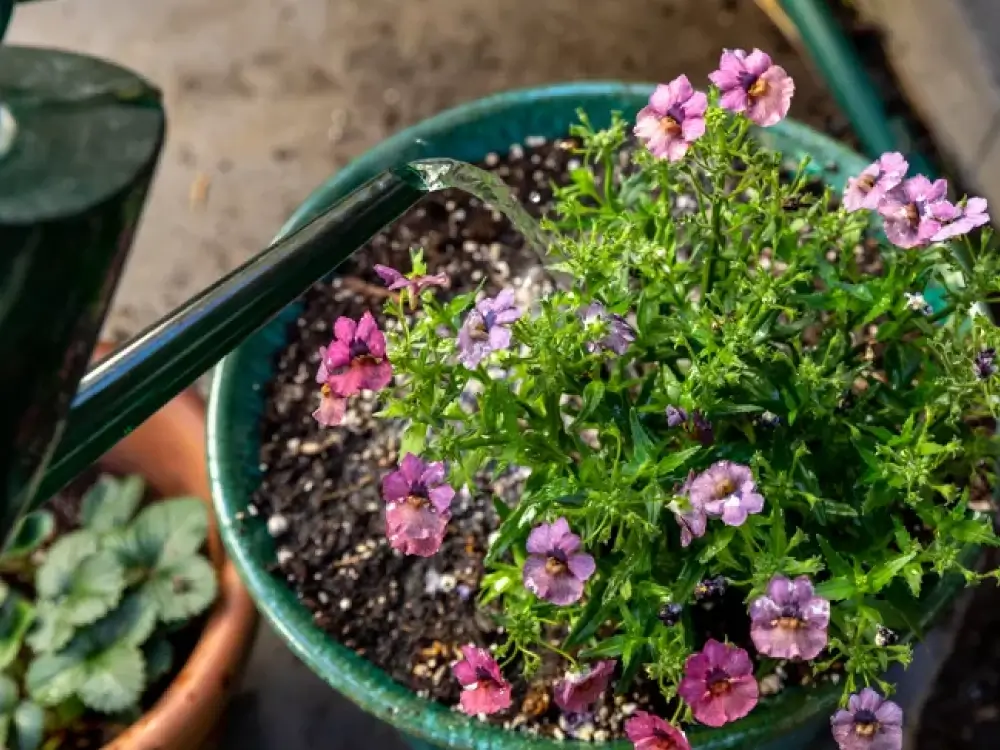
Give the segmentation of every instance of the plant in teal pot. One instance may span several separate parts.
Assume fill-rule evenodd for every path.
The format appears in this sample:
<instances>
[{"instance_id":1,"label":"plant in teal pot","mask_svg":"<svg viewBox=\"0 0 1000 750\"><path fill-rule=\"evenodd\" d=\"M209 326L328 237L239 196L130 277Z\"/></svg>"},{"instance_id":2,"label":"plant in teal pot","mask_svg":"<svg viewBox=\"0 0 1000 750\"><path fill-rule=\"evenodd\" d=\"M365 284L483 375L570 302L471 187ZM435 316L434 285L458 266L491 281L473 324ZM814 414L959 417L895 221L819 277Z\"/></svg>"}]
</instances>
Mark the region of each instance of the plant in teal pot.
<instances>
[{"instance_id":1,"label":"plant in teal pot","mask_svg":"<svg viewBox=\"0 0 1000 750\"><path fill-rule=\"evenodd\" d=\"M914 639L959 586L985 577L972 566L975 547L996 542L988 511L994 474L998 331L978 303L995 293L1000 267L968 234L988 221L984 200L951 201L945 183L910 174L900 154L886 154L869 167L852 157L840 162L854 175L834 191L809 159L788 163L805 141L835 149L786 122L795 84L766 54L727 50L707 83L680 77L655 89L635 116L584 117L554 142L539 138L483 163L514 185L549 237L543 258L532 253L487 206L448 193L374 240L350 272L318 287L246 350L270 355L273 372L236 353L216 382L213 461L229 541L262 602L299 651L327 680L413 736L452 748L548 748L587 741L646 750L806 747L817 733L844 750L900 750L907 721L886 671L911 662ZM223 457L226 400L264 396L262 443L244 485L258 485L234 516L234 460ZM265 514L282 578L260 575L261 537L252 516ZM883 225L888 242L874 240L874 225ZM400 686L347 651L370 660Z\"/></svg>"}]
</instances>

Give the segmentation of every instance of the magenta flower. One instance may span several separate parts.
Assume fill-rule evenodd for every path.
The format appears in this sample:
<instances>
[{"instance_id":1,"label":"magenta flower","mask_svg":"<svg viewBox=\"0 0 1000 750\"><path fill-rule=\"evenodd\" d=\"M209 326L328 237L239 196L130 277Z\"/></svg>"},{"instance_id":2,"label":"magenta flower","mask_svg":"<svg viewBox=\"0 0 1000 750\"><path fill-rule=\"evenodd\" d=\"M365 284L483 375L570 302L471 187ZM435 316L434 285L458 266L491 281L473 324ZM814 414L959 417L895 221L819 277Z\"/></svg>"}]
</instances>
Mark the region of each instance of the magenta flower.
<instances>
[{"instance_id":1,"label":"magenta flower","mask_svg":"<svg viewBox=\"0 0 1000 750\"><path fill-rule=\"evenodd\" d=\"M773 64L769 55L756 48L748 54L743 50L724 50L721 57L719 69L709 75L710 80L720 89L720 106L737 113L746 112L749 119L761 126L772 126L784 119L788 112L795 89L794 81L782 67Z\"/></svg>"},{"instance_id":2,"label":"magenta flower","mask_svg":"<svg viewBox=\"0 0 1000 750\"><path fill-rule=\"evenodd\" d=\"M655 157L678 161L683 157L692 143L704 134L706 126L704 117L707 107L707 97L703 92L695 91L684 74L665 85L658 85L650 98L648 105L638 112L634 133L643 142Z\"/></svg>"},{"instance_id":3,"label":"magenta flower","mask_svg":"<svg viewBox=\"0 0 1000 750\"><path fill-rule=\"evenodd\" d=\"M366 312L358 322L346 317L337 318L334 327L334 339L327 348L320 347L321 362L315 381L327 385L334 395L343 398L354 395L363 390L380 390L390 383L392 376L392 368L386 357L386 345L384 336L370 312Z\"/></svg>"},{"instance_id":4,"label":"magenta flower","mask_svg":"<svg viewBox=\"0 0 1000 750\"><path fill-rule=\"evenodd\" d=\"M765 498L759 494L750 467L728 461L718 461L691 481L688 490L688 496L692 504L703 509L708 516L721 518L726 525L739 526L745 522L749 514L762 512Z\"/></svg>"},{"instance_id":5,"label":"magenta flower","mask_svg":"<svg viewBox=\"0 0 1000 750\"><path fill-rule=\"evenodd\" d=\"M625 722L625 731L628 738L634 745L634 750L691 750L691 746L687 740L684 732L658 717L643 711L638 711Z\"/></svg>"},{"instance_id":6,"label":"magenta flower","mask_svg":"<svg viewBox=\"0 0 1000 750\"><path fill-rule=\"evenodd\" d=\"M864 169L858 177L849 179L843 197L843 204L846 211L853 212L862 209L877 210L887 193L902 183L908 169L908 163L900 152L886 152L876 161Z\"/></svg>"},{"instance_id":7,"label":"magenta flower","mask_svg":"<svg viewBox=\"0 0 1000 750\"><path fill-rule=\"evenodd\" d=\"M901 248L911 248L925 246L941 231L944 223L957 216L955 207L945 199L947 188L947 180L939 179L932 183L924 175L918 175L905 181L887 193L878 210L884 221L885 233L891 242Z\"/></svg>"},{"instance_id":8,"label":"magenta flower","mask_svg":"<svg viewBox=\"0 0 1000 750\"><path fill-rule=\"evenodd\" d=\"M755 599L750 606L751 634L755 646L760 653L778 659L814 659L826 647L828 639L827 632L830 619L830 601L816 596L813 587L807 576L800 576L794 582L783 576L777 575L769 583L766 595Z\"/></svg>"},{"instance_id":9,"label":"magenta flower","mask_svg":"<svg viewBox=\"0 0 1000 750\"><path fill-rule=\"evenodd\" d=\"M449 276L443 272L432 275L420 275L409 278L397 270L380 264L375 264L374 269L390 291L407 289L410 298L411 304L415 304L420 294L424 289L434 286L445 287L449 285Z\"/></svg>"},{"instance_id":10,"label":"magenta flower","mask_svg":"<svg viewBox=\"0 0 1000 750\"><path fill-rule=\"evenodd\" d=\"M969 198L964 206L952 206L953 216L941 216L943 223L942 227L931 239L935 242L943 242L968 233L974 229L990 222L990 218L987 208L987 201L983 198Z\"/></svg>"},{"instance_id":11,"label":"magenta flower","mask_svg":"<svg viewBox=\"0 0 1000 750\"><path fill-rule=\"evenodd\" d=\"M594 558L588 554L579 552L581 541L580 537L571 533L568 522L562 517L551 524L543 523L532 530L526 545L529 555L523 567L523 581L526 588L538 597L561 606L572 604L581 598L586 580L592 576L596 569Z\"/></svg>"},{"instance_id":12,"label":"magenta flower","mask_svg":"<svg viewBox=\"0 0 1000 750\"><path fill-rule=\"evenodd\" d=\"M848 709L838 711L832 718L832 733L841 750L901 750L903 742L902 724L903 720L903 711L896 703L886 700L871 688L866 688L858 694L852 695L849 699Z\"/></svg>"},{"instance_id":13,"label":"magenta flower","mask_svg":"<svg viewBox=\"0 0 1000 750\"><path fill-rule=\"evenodd\" d=\"M470 645L461 647L464 659L453 665L452 672L463 688L460 703L461 710L468 715L491 714L508 709L511 704L511 685L504 679L497 661L484 649Z\"/></svg>"},{"instance_id":14,"label":"magenta flower","mask_svg":"<svg viewBox=\"0 0 1000 750\"><path fill-rule=\"evenodd\" d=\"M347 399L334 396L329 386L325 382L321 388L321 399L319 407L312 414L313 418L321 425L325 427L330 427L339 425L343 420L346 411Z\"/></svg>"},{"instance_id":15,"label":"magenta flower","mask_svg":"<svg viewBox=\"0 0 1000 750\"><path fill-rule=\"evenodd\" d=\"M607 688L613 675L616 663L612 660L602 660L593 665L587 666L580 672L568 672L563 679L554 685L553 694L556 704L564 711L568 713L586 713Z\"/></svg>"},{"instance_id":16,"label":"magenta flower","mask_svg":"<svg viewBox=\"0 0 1000 750\"><path fill-rule=\"evenodd\" d=\"M637 331L620 315L608 313L604 305L599 302L595 301L586 307L581 309L578 314L585 326L592 326L601 328L603 335L600 339L586 343L588 352L593 353L602 350L609 350L620 356L626 352L630 344L635 341Z\"/></svg>"},{"instance_id":17,"label":"magenta flower","mask_svg":"<svg viewBox=\"0 0 1000 750\"><path fill-rule=\"evenodd\" d=\"M759 692L757 683L753 675L753 665L746 650L711 639L706 643L702 652L689 656L685 665L685 675L678 687L678 694L691 708L695 719L708 726L719 727L744 717L757 705Z\"/></svg>"},{"instance_id":18,"label":"magenta flower","mask_svg":"<svg viewBox=\"0 0 1000 750\"><path fill-rule=\"evenodd\" d=\"M510 289L504 289L494 298L486 298L479 302L473 310L469 312L458 335L459 359L467 368L473 369L492 352L509 348L511 341L511 332L509 326L523 314L514 304L514 292Z\"/></svg>"},{"instance_id":19,"label":"magenta flower","mask_svg":"<svg viewBox=\"0 0 1000 750\"><path fill-rule=\"evenodd\" d=\"M382 492L386 505L386 530L391 546L405 554L426 557L434 555L441 546L451 514L450 506L456 491L445 482L445 468L442 462L426 463L415 455L408 453L401 462L398 470L387 475L382 481Z\"/></svg>"}]
</instances>

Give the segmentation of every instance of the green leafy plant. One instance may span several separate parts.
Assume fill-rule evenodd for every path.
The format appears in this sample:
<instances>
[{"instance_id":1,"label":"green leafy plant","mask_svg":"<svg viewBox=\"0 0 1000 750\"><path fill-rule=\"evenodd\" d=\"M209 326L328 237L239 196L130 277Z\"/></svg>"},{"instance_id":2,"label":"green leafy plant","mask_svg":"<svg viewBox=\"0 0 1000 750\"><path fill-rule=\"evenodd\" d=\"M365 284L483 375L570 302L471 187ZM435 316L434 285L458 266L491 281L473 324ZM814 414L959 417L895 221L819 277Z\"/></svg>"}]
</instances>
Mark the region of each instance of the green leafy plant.
<instances>
[{"instance_id":1,"label":"green leafy plant","mask_svg":"<svg viewBox=\"0 0 1000 750\"><path fill-rule=\"evenodd\" d=\"M1000 294L1000 258L968 233L989 221L984 199L948 200L946 183L912 175L902 154L886 154L851 180L840 200L814 178L822 169L761 147L750 124L774 126L788 111L794 85L764 52L725 51L709 94L696 91L684 75L658 88L632 127L620 117L601 131L585 120L575 129L581 165L556 193L548 268L563 284L529 298L508 288L491 298L476 292L440 302L430 290L442 284L415 254L411 274L375 267L397 296L385 304L393 324L383 335L372 315L335 321L333 341L321 351L319 422L335 426L355 392L398 386L384 414L407 422L399 468L383 479L388 541L402 554L433 556L447 532L455 486L483 489L512 466L531 470L518 498L493 498L500 525L490 542L479 602L496 613L505 635L496 655L470 646L454 670L467 714L503 712L513 699L500 667L514 664L531 673L553 653L569 672L554 689L554 701L566 712L587 711L615 673L622 692L640 672L660 687L670 721L644 713L625 728L636 747L688 748L677 723L695 721L715 728L748 715L761 697L757 678L792 660L813 684L834 677L843 685L845 708L834 717L834 735L844 750L899 750L902 711L874 691L892 692L884 670L911 661L910 637L921 630L926 590L949 575L973 584L985 576L970 565L977 545L998 544L988 512L996 475L1000 333L981 303ZM889 242L875 234L877 217Z\"/></svg>"},{"instance_id":2,"label":"green leafy plant","mask_svg":"<svg viewBox=\"0 0 1000 750\"><path fill-rule=\"evenodd\" d=\"M84 495L80 511L82 528L65 534L45 547L56 525L47 510L29 514L0 561L0 570L8 582L0 586L0 739L1 746L32 750L49 736L55 736L88 711L119 717L137 714L145 689L170 671L173 660L169 634L206 610L217 596L215 569L201 553L206 541L209 519L203 502L196 498L168 498L140 509L146 488L141 477L102 476Z\"/></svg>"}]
</instances>

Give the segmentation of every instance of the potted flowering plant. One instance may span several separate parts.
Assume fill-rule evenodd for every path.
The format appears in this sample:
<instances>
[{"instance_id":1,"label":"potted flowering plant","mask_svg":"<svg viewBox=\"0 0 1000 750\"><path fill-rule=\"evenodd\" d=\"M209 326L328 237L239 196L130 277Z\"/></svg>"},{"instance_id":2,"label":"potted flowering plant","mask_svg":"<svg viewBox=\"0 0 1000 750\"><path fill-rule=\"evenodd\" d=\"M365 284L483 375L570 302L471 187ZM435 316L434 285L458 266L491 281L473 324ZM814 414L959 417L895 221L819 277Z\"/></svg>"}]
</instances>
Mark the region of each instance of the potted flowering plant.
<instances>
[{"instance_id":1,"label":"potted flowering plant","mask_svg":"<svg viewBox=\"0 0 1000 750\"><path fill-rule=\"evenodd\" d=\"M462 688L458 710L482 717L504 712L512 702L512 679L559 665L550 698L565 714L584 715L611 685L626 693L637 680L657 690L624 724L624 734L640 750L688 749L687 725L716 728L743 720L783 684L840 683L844 695L830 725L841 750L898 750L904 717L883 674L891 663L908 663L925 593L950 573L973 583L986 575L969 568L968 548L997 542L983 504L994 479L998 332L979 302L996 295L1000 262L967 234L988 222L985 200L949 201L946 182L908 174L904 157L888 153L851 180L841 198L811 183L804 166L787 173L780 155L758 146L749 126L771 127L787 116L795 84L766 54L726 51L706 93L682 76L656 89L634 124L617 117L606 130L577 126L583 164L557 193L547 268L559 284L529 300L507 288L492 297L473 292L441 301L435 293L448 277L430 273L419 251L409 269L375 268L392 292L384 307L393 324L382 332L372 314L335 320L333 340L320 351L318 422L337 426L357 394L391 388L383 416L406 421L398 467L382 478L387 543L404 556L432 557L445 540L458 491L517 466L528 475L515 502L494 501L501 523L491 539L477 602L504 625L502 643L465 645L451 672ZM610 179L622 152L631 154L623 180ZM868 236L875 217L880 218L888 244ZM681 193L693 199L678 218L672 202Z\"/></svg>"}]
</instances>

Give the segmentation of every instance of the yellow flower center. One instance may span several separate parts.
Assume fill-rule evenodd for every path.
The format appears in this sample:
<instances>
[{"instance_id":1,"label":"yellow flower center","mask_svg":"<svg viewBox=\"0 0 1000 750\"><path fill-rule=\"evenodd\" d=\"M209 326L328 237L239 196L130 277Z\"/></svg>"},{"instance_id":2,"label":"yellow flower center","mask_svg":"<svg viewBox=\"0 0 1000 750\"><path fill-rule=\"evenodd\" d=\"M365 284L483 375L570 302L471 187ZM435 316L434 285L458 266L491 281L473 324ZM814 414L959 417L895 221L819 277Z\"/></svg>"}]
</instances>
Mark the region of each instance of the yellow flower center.
<instances>
[{"instance_id":1,"label":"yellow flower center","mask_svg":"<svg viewBox=\"0 0 1000 750\"><path fill-rule=\"evenodd\" d=\"M663 133L668 136L677 136L681 134L682 128L679 122L671 116L667 115L660 119L659 126Z\"/></svg>"},{"instance_id":2,"label":"yellow flower center","mask_svg":"<svg viewBox=\"0 0 1000 750\"><path fill-rule=\"evenodd\" d=\"M769 85L767 81L761 77L758 77L756 81L752 84L748 90L748 95L752 98L758 98L763 96L769 91Z\"/></svg>"}]
</instances>

